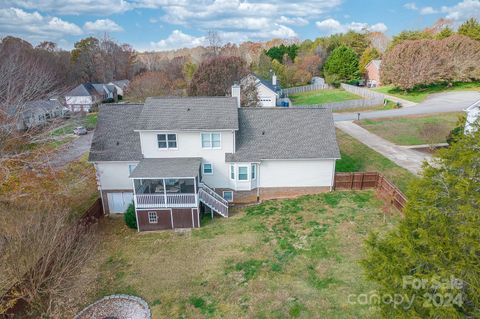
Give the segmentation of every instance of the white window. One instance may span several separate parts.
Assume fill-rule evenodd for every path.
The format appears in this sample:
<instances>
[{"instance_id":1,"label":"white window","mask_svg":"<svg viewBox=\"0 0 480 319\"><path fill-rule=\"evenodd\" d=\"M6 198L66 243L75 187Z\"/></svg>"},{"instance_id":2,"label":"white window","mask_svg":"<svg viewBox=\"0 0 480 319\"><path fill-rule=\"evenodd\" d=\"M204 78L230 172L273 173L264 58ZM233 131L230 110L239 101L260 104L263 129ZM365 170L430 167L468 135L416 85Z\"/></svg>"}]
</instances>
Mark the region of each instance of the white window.
<instances>
[{"instance_id":1,"label":"white window","mask_svg":"<svg viewBox=\"0 0 480 319\"><path fill-rule=\"evenodd\" d=\"M223 191L223 198L229 202L233 201L233 191Z\"/></svg>"},{"instance_id":2,"label":"white window","mask_svg":"<svg viewBox=\"0 0 480 319\"><path fill-rule=\"evenodd\" d=\"M238 169L238 180L241 181L248 181L248 166L239 166Z\"/></svg>"},{"instance_id":3,"label":"white window","mask_svg":"<svg viewBox=\"0 0 480 319\"><path fill-rule=\"evenodd\" d=\"M177 147L177 135L175 134L157 134L157 136L158 148L163 149L176 149Z\"/></svg>"},{"instance_id":4,"label":"white window","mask_svg":"<svg viewBox=\"0 0 480 319\"><path fill-rule=\"evenodd\" d=\"M135 168L136 168L137 164L129 164L128 166L130 176Z\"/></svg>"},{"instance_id":5,"label":"white window","mask_svg":"<svg viewBox=\"0 0 480 319\"><path fill-rule=\"evenodd\" d=\"M149 223L154 224L152 223L157 223L158 221L158 219L157 212L148 212L148 219Z\"/></svg>"},{"instance_id":6,"label":"white window","mask_svg":"<svg viewBox=\"0 0 480 319\"><path fill-rule=\"evenodd\" d=\"M213 173L213 165L209 163L204 163L203 166L203 174L208 175L214 174Z\"/></svg>"},{"instance_id":7,"label":"white window","mask_svg":"<svg viewBox=\"0 0 480 319\"><path fill-rule=\"evenodd\" d=\"M202 148L206 148L217 149L221 148L221 134L219 133L201 133L201 138Z\"/></svg>"},{"instance_id":8,"label":"white window","mask_svg":"<svg viewBox=\"0 0 480 319\"><path fill-rule=\"evenodd\" d=\"M230 177L233 181L235 178L235 167L234 165L230 165Z\"/></svg>"},{"instance_id":9,"label":"white window","mask_svg":"<svg viewBox=\"0 0 480 319\"><path fill-rule=\"evenodd\" d=\"M254 180L256 179L256 166L257 165L253 164L251 166L251 179Z\"/></svg>"}]
</instances>

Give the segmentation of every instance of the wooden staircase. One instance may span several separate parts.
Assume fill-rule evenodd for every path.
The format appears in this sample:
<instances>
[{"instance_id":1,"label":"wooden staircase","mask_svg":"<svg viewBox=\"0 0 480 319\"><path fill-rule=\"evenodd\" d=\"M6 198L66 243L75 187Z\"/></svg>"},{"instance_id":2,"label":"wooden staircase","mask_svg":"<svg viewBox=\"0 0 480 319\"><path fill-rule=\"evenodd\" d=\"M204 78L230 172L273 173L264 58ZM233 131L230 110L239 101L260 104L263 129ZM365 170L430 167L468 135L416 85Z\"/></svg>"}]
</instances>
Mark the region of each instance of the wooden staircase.
<instances>
[{"instance_id":1,"label":"wooden staircase","mask_svg":"<svg viewBox=\"0 0 480 319\"><path fill-rule=\"evenodd\" d=\"M198 195L199 201L207 206L215 212L224 217L228 217L228 202L221 196L204 183L199 183L199 190Z\"/></svg>"}]
</instances>

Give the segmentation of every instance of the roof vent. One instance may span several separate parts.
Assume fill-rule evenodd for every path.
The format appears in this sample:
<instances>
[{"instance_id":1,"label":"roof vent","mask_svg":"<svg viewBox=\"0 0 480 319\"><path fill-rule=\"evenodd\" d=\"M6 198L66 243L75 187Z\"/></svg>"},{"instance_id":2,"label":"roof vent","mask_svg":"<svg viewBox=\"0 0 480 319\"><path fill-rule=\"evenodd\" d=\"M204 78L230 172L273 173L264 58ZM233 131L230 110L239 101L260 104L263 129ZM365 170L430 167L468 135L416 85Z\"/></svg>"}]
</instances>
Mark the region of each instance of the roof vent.
<instances>
[{"instance_id":1,"label":"roof vent","mask_svg":"<svg viewBox=\"0 0 480 319\"><path fill-rule=\"evenodd\" d=\"M262 131L262 135L265 135L265 131Z\"/></svg>"},{"instance_id":2,"label":"roof vent","mask_svg":"<svg viewBox=\"0 0 480 319\"><path fill-rule=\"evenodd\" d=\"M187 111L190 111L190 108L187 108Z\"/></svg>"},{"instance_id":3,"label":"roof vent","mask_svg":"<svg viewBox=\"0 0 480 319\"><path fill-rule=\"evenodd\" d=\"M116 144L118 147L120 143L119 142L118 140L116 143Z\"/></svg>"}]
</instances>

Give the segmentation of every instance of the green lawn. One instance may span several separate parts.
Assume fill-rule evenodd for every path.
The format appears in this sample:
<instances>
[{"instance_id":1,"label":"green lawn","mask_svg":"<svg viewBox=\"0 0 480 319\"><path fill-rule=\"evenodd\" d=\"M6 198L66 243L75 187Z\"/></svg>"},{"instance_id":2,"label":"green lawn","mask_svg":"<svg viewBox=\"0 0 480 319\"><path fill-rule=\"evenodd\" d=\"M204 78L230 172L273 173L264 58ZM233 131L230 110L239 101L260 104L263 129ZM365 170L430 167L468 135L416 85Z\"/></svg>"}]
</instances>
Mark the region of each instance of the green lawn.
<instances>
[{"instance_id":1,"label":"green lawn","mask_svg":"<svg viewBox=\"0 0 480 319\"><path fill-rule=\"evenodd\" d=\"M373 191L337 192L306 196L295 199L269 201L251 207L235 209L229 219L203 217L201 228L185 232L168 231L147 233L139 233L126 227L120 218L106 218L99 229L102 247L91 267L96 271L97 280L88 298L80 301L80 308L102 296L117 293L127 293L143 297L150 305L153 318L319 318L380 318L379 314L374 306L348 303L348 295L366 293L375 289L375 285L367 280L358 262L364 256L363 242L369 232L373 230L382 233L391 228L400 218L398 214L387 216L387 222L383 221L382 202L376 198Z\"/></svg>"},{"instance_id":2,"label":"green lawn","mask_svg":"<svg viewBox=\"0 0 480 319\"><path fill-rule=\"evenodd\" d=\"M356 95L346 91L339 89L329 89L325 90L320 90L312 91L298 94L294 94L288 95L294 105L313 105L327 103L345 101L349 100L362 99L362 97Z\"/></svg>"},{"instance_id":3,"label":"green lawn","mask_svg":"<svg viewBox=\"0 0 480 319\"><path fill-rule=\"evenodd\" d=\"M430 94L437 93L455 91L475 90L476 91L480 90L480 82L470 82L466 83L462 82L458 82L449 87L448 84L439 84L431 85L424 87L420 87L409 91L405 91L394 87L395 86L384 86L373 89L374 90L386 94L392 95L407 100L418 103L426 99Z\"/></svg>"},{"instance_id":4,"label":"green lawn","mask_svg":"<svg viewBox=\"0 0 480 319\"><path fill-rule=\"evenodd\" d=\"M341 153L341 160L338 160L336 164L336 172L343 172L368 171L374 171L382 173L384 175L405 193L409 183L417 178L417 177L405 169L399 166L387 158L361 143L349 135L340 130L337 130L337 139Z\"/></svg>"},{"instance_id":5,"label":"green lawn","mask_svg":"<svg viewBox=\"0 0 480 319\"><path fill-rule=\"evenodd\" d=\"M89 113L84 117L78 116L73 117L67 120L59 127L54 130L50 133L53 136L59 136L69 134L73 134L73 129L79 126L83 126L89 130L95 129L97 121L97 113Z\"/></svg>"},{"instance_id":6,"label":"green lawn","mask_svg":"<svg viewBox=\"0 0 480 319\"><path fill-rule=\"evenodd\" d=\"M413 145L443 143L446 142L446 138L451 130L457 126L458 119L463 113L444 113L431 115L415 116L375 119L367 119L355 122L369 131L386 139L396 144L403 145Z\"/></svg>"}]
</instances>

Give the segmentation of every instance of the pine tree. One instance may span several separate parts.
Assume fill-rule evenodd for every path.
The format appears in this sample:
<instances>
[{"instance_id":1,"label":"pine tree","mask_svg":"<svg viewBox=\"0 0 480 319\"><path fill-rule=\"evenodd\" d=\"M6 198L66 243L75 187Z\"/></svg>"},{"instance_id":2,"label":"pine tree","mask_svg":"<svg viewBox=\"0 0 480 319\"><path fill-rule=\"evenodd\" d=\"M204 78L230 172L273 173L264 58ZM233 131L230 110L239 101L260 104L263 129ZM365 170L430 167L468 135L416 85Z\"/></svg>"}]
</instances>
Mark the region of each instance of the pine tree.
<instances>
[{"instance_id":1,"label":"pine tree","mask_svg":"<svg viewBox=\"0 0 480 319\"><path fill-rule=\"evenodd\" d=\"M335 49L332 53L328 58L324 66L324 72L325 78L328 83L335 84L339 84L343 82L347 82L358 78L359 72L359 61L357 56L354 50L346 46L342 45Z\"/></svg>"},{"instance_id":2,"label":"pine tree","mask_svg":"<svg viewBox=\"0 0 480 319\"><path fill-rule=\"evenodd\" d=\"M458 33L469 37L475 40L480 41L480 24L476 19L472 18L465 22L459 27L458 32Z\"/></svg>"},{"instance_id":3,"label":"pine tree","mask_svg":"<svg viewBox=\"0 0 480 319\"><path fill-rule=\"evenodd\" d=\"M385 318L480 318L480 128L475 133L467 135L461 134L449 148L439 151L438 161L431 165L425 164L422 177L410 187L407 195L409 199L404 218L400 221L399 225L384 235L372 234L366 243L367 257L362 262L368 277L379 284L379 296L396 295L410 298L415 297L410 307L406 302L395 307L393 303L382 302L378 303ZM442 282L452 282L456 283L451 287L435 287L435 280ZM418 286L412 285L413 279ZM424 285L418 280L423 280Z\"/></svg>"}]
</instances>

